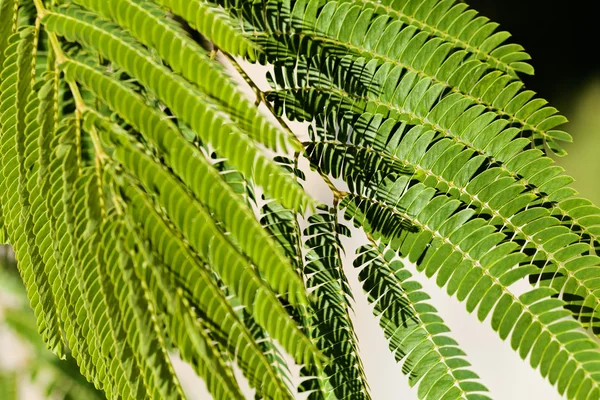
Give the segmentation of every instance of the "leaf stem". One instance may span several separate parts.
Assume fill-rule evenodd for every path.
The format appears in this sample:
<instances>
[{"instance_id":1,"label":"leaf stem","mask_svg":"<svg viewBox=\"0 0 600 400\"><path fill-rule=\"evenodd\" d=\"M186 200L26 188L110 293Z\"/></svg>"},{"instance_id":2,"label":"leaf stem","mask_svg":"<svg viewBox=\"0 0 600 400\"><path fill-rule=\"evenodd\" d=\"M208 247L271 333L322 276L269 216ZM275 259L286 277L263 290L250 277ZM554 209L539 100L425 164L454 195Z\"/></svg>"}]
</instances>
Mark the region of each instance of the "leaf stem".
<instances>
[{"instance_id":1,"label":"leaf stem","mask_svg":"<svg viewBox=\"0 0 600 400\"><path fill-rule=\"evenodd\" d=\"M299 149L305 149L305 145L298 139L293 131L283 119L282 117L278 115L272 104L267 100L265 94L245 71L233 56L225 52L222 52L229 61L255 93L257 98L256 103L257 105L263 103L280 124L290 135ZM337 189L329 177L329 176L323 173L319 170L318 172L331 191L334 197L334 204L338 204L341 199L345 196L345 193Z\"/></svg>"},{"instance_id":2,"label":"leaf stem","mask_svg":"<svg viewBox=\"0 0 600 400\"><path fill-rule=\"evenodd\" d=\"M346 196L345 192L339 190L331 180L328 175L324 174L319 168L318 172L329 188L332 192L334 197L334 207L337 208L337 206L342 199Z\"/></svg>"},{"instance_id":3,"label":"leaf stem","mask_svg":"<svg viewBox=\"0 0 600 400\"><path fill-rule=\"evenodd\" d=\"M81 117L89 108L85 103L76 82L72 81L67 82L75 103L76 111ZM58 67L68 59L63 52L59 41L55 33L46 31L55 56L55 63ZM91 129L89 133L91 138L97 158L99 158L101 162L108 157L95 130ZM33 0L37 11L38 19L41 20L49 13L41 0Z\"/></svg>"},{"instance_id":4,"label":"leaf stem","mask_svg":"<svg viewBox=\"0 0 600 400\"><path fill-rule=\"evenodd\" d=\"M266 98L265 92L263 92L241 66L233 56L225 52L222 52L229 61L256 94L256 105L263 103L284 129L289 133L291 138L295 143L297 149L304 149L302 142L298 139L293 131L276 111L271 103Z\"/></svg>"}]
</instances>

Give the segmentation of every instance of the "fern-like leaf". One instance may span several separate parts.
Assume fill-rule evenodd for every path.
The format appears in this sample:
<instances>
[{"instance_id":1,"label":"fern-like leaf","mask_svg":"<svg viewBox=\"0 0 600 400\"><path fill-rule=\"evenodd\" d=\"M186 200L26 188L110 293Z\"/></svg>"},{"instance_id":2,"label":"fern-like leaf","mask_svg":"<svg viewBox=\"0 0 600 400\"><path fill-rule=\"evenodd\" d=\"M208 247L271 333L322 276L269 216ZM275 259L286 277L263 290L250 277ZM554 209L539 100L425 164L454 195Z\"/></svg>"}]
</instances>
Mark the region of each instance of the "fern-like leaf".
<instances>
[{"instance_id":1,"label":"fern-like leaf","mask_svg":"<svg viewBox=\"0 0 600 400\"><path fill-rule=\"evenodd\" d=\"M308 146L310 158L324 172L345 179L352 188L364 185L375 188L383 182L395 180L399 176L413 171L410 178L424 183L475 208L480 216L489 216L488 225L500 226L502 232L520 244L522 253L530 255L529 262L539 267L539 279L541 284L555 287L559 292L564 288L568 288L567 293L576 297L567 299L576 317L597 331L598 315L595 305L600 301L595 280L591 277L599 260L587 255L590 245L581 242L581 237L561 224L560 219L552 215L552 206L507 176L502 168L487 163L483 157L476 157L461 144L439 136L432 131L419 127L409 129L393 119L384 119L377 115L366 113L354 120L332 115L325 121L318 122L313 137L315 141ZM576 257L586 256L589 278L576 273ZM331 168L336 153L349 154L339 166ZM369 157L378 161L366 169L361 166ZM335 127L333 136L325 127Z\"/></svg>"},{"instance_id":2,"label":"fern-like leaf","mask_svg":"<svg viewBox=\"0 0 600 400\"><path fill-rule=\"evenodd\" d=\"M361 269L359 276L369 300L374 306L374 314L379 317L379 322L389 342L389 347L398 362L403 361L403 373L408 374L411 386L419 384L418 395L419 399L489 399L486 388L478 382L478 376L469 369L470 365L465 358L465 354L449 335L450 331L437 314L437 310L426 302L429 298L417 282L411 280L411 275L395 257L394 252L385 252L386 248L369 245L358 248L354 266Z\"/></svg>"},{"instance_id":3,"label":"fern-like leaf","mask_svg":"<svg viewBox=\"0 0 600 400\"><path fill-rule=\"evenodd\" d=\"M498 24L490 21L486 17L477 16L477 11L469 9L467 4L453 1L431 0L424 2L413 0L386 0L379 2L372 0L351 0L355 3L362 3L374 8L374 14L388 16L415 27L426 33L439 37L456 47L464 49L470 53L474 58L483 60L491 66L514 76L519 72L532 75L534 71L532 66L526 62L530 57L520 45L512 44L501 45L511 36L507 31L495 32Z\"/></svg>"},{"instance_id":4,"label":"fern-like leaf","mask_svg":"<svg viewBox=\"0 0 600 400\"><path fill-rule=\"evenodd\" d=\"M130 239L125 242L128 250L131 254L135 254L137 249L138 257L144 257L134 264L138 275L144 282L158 311L165 314L165 320L169 335L180 350L180 354L184 360L195 366L200 375L206 382L213 397L217 399L244 399L234 377L232 371L207 333L206 328L195 316L181 289L176 287L172 277L167 276L165 266L154 257L149 249L143 249L144 243L135 234L135 230L125 229L125 234L129 233ZM104 240L109 243L115 242L114 238L119 236L118 227L114 222L112 231L106 234Z\"/></svg>"},{"instance_id":5,"label":"fern-like leaf","mask_svg":"<svg viewBox=\"0 0 600 400\"><path fill-rule=\"evenodd\" d=\"M540 373L554 384L559 381L558 389L561 394L568 390L569 397L573 397L581 391L590 399L600 390L593 365L599 360L598 345L581 330L581 324L574 320L562 321L570 313L562 307L566 304L557 298L558 292L551 288L537 288L520 296L514 295L509 288L514 282L535 272L537 268L526 265L518 266L527 256L514 250L519 246L513 242L503 242L503 235L498 233L482 219L473 217L473 209L459 209L460 202L436 194L434 190L419 184L408 189L398 200L397 194L388 191L381 194L387 198L386 204L372 201L371 195L359 194L347 196L344 205L347 209L348 216L375 233L412 262L417 262L418 269L430 276L436 276L437 284L446 288L450 295L456 294L458 299L467 302L468 311L477 310L478 319L483 320L492 313L492 328L504 339L510 337L512 347L524 358L531 354L530 361L533 367L540 367ZM399 214L418 228L418 232L405 231L390 233L386 226L391 214ZM573 359L568 368L562 369L562 363L556 364L554 357L548 358L551 353L562 359Z\"/></svg>"},{"instance_id":6,"label":"fern-like leaf","mask_svg":"<svg viewBox=\"0 0 600 400\"><path fill-rule=\"evenodd\" d=\"M247 331L239 321L218 286L216 286L209 272L194 262L195 257L190 252L182 241L177 238L153 208L141 191L133 186L129 186L123 189L130 205L127 210L137 227L142 221L141 231L150 244L160 256L165 264L173 266L172 272L178 283L187 293L192 303L198 307L198 311L214 326L223 332L225 345L234 347L232 353L236 356L244 372L254 386L260 388L263 393L277 393L277 395L286 397L287 389L278 376L271 370L271 365L258 348ZM299 358L309 361L314 355L310 349L303 349L300 344L283 341L298 346L293 355L305 351Z\"/></svg>"},{"instance_id":7,"label":"fern-like leaf","mask_svg":"<svg viewBox=\"0 0 600 400\"><path fill-rule=\"evenodd\" d=\"M295 139L273 126L245 97L219 65L209 58L204 49L181 30L169 23L166 14L149 2L135 0L106 2L98 0L78 0L79 4L97 12L101 15L114 21L130 31L142 43L151 48L155 48L163 60L167 61L173 70L182 75L212 97L218 100L223 108L227 110L241 127L258 141L274 151L278 145L284 150L291 149L300 150ZM182 3L165 1L166 5L182 13L192 12L194 5L184 7ZM160 33L148 31L142 21L150 21ZM207 18L201 7L195 11L198 19L206 20ZM242 34L226 34L237 38ZM195 1L199 4L208 4L201 1Z\"/></svg>"},{"instance_id":8,"label":"fern-like leaf","mask_svg":"<svg viewBox=\"0 0 600 400\"><path fill-rule=\"evenodd\" d=\"M3 69L0 105L2 114L2 169L6 185L2 200L5 209L11 210L7 217L8 225L12 233L11 241L15 250L22 278L26 286L31 305L35 312L41 334L49 349L63 357L64 349L61 329L56 311L54 294L49 283L47 266L42 259L35 237L31 231L34 222L30 210L27 169L26 163L28 134L37 130L37 94L33 93L34 48L37 41L37 31L31 26L12 36L10 47L6 51L6 58Z\"/></svg>"},{"instance_id":9,"label":"fern-like leaf","mask_svg":"<svg viewBox=\"0 0 600 400\"><path fill-rule=\"evenodd\" d=\"M174 14L182 17L195 29L205 35L218 47L231 54L254 58L257 51L259 51L256 46L243 32L235 23L223 8L206 0L193 0L185 2L181 0L158 0L158 3L171 10Z\"/></svg>"},{"instance_id":10,"label":"fern-like leaf","mask_svg":"<svg viewBox=\"0 0 600 400\"><path fill-rule=\"evenodd\" d=\"M303 211L312 204L312 200L286 175L281 172L229 119L209 98L184 79L174 74L153 60L150 55L134 44L133 39L127 41L127 34L116 27L101 21L88 14L64 10L59 13L48 13L45 18L46 27L52 32L66 35L71 40L77 40L97 50L105 57L113 61L149 88L169 107L181 118L206 142L215 146L216 151L229 159L232 164L262 187L270 194L294 210ZM170 76L167 82L158 78Z\"/></svg>"},{"instance_id":11,"label":"fern-like leaf","mask_svg":"<svg viewBox=\"0 0 600 400\"><path fill-rule=\"evenodd\" d=\"M328 398L333 395L337 398L370 399L369 389L366 380L350 315L352 298L348 281L343 271L341 257L343 250L340 237L349 236L348 228L338 223L334 210L325 210L311 216L308 221L309 225L304 232L306 239L305 243L309 250L304 268L307 285L314 299L309 316L309 334L316 342L318 346L331 361L326 365L322 371L316 370L316 377L303 382L301 388L306 391L315 390L308 398Z\"/></svg>"}]
</instances>

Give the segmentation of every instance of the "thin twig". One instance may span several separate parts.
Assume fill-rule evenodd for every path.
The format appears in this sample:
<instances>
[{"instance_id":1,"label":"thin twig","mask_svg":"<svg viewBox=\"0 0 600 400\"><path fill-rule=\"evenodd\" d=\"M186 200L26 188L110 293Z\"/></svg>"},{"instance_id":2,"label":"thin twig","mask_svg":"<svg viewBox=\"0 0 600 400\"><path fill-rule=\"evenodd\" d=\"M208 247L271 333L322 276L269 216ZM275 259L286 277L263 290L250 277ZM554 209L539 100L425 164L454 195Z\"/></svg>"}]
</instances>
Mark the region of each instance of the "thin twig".
<instances>
[{"instance_id":1,"label":"thin twig","mask_svg":"<svg viewBox=\"0 0 600 400\"><path fill-rule=\"evenodd\" d=\"M240 74L245 81L247 82L254 92L256 96L256 104L264 103L270 112L276 119L282 127L284 129L290 134L291 138L295 141L299 148L304 148L300 140L298 139L293 131L283 119L276 111L271 103L267 99L265 94L245 71L237 61L234 57L227 53L223 53L226 57Z\"/></svg>"},{"instance_id":2,"label":"thin twig","mask_svg":"<svg viewBox=\"0 0 600 400\"><path fill-rule=\"evenodd\" d=\"M225 56L255 93L257 98L256 103L257 105L263 103L280 124L282 128L286 130L297 143L299 148L305 148L304 144L298 139L293 131L283 119L282 117L278 115L272 104L268 101L265 94L241 66L234 57L227 53L223 52ZM337 204L345 197L346 193L341 191L334 185L329 176L318 170L319 173L331 191L334 197L334 204Z\"/></svg>"}]
</instances>

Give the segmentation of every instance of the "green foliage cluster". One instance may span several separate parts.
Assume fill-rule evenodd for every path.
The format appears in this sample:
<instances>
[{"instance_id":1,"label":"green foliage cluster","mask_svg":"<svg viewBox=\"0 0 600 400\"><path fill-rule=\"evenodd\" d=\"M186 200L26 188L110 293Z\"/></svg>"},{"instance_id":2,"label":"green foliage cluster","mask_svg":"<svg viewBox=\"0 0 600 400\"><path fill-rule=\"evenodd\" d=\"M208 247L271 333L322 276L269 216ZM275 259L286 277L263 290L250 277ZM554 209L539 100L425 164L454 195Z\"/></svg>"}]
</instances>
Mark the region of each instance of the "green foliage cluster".
<instances>
[{"instance_id":1,"label":"green foliage cluster","mask_svg":"<svg viewBox=\"0 0 600 400\"><path fill-rule=\"evenodd\" d=\"M73 357L82 375L110 398L185 398L169 354L174 351L196 371L216 399L243 399L233 368L239 368L259 398L291 399L298 390L313 399L371 399L351 319L353 296L342 267L342 237L350 235L339 214L366 233L369 243L358 250L354 265L392 351L422 400L487 399L489 395L427 295L403 264L409 261L483 320L489 319L493 330L569 399L600 399L600 256L600 210L570 187L572 180L548 155L565 155L561 145L572 138L559 128L566 119L521 83L520 74L533 74L527 53L494 23L456 0L0 0L0 194L2 239L13 246L37 326L47 347L61 357ZM302 188L303 174L298 168L299 157L305 157L333 191L333 206L318 205ZM269 90L261 90L238 63L240 59L269 66ZM256 93L256 105L249 101L219 60L234 66ZM303 383L292 388L281 349L302 367ZM302 144L285 124L285 119L307 123L310 138ZM532 286L524 294L515 294L514 284L527 278ZM275 124L257 109L263 103L279 123Z\"/></svg>"}]
</instances>

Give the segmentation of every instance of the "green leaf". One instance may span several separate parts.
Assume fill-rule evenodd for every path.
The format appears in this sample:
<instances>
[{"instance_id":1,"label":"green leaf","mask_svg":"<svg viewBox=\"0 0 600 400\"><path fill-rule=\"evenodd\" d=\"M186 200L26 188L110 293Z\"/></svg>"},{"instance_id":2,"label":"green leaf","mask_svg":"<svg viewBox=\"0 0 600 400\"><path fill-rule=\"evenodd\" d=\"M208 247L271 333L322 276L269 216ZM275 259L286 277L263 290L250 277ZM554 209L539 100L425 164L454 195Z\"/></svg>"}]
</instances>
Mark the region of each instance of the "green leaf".
<instances>
[{"instance_id":1,"label":"green leaf","mask_svg":"<svg viewBox=\"0 0 600 400\"><path fill-rule=\"evenodd\" d=\"M172 153L167 159L170 165L177 172L181 173L181 177L203 206L213 211L237 240L244 252L254 261L262 276L279 293L287 297L292 304L306 303L303 284L279 248L262 229L251 211L207 161L199 150L183 139L174 126L164 121L159 122L154 128L161 128L165 130L150 129L143 121L145 117L160 121L158 115L142 103L137 96L98 74L100 78L112 84L126 103L139 105L135 111L124 111L123 116L135 126L140 126L142 133L149 136L154 141L158 141L158 135L170 132ZM120 162L132 173L140 178L149 177L146 170L136 161L139 157L154 168L158 167L153 162L142 154L142 149L136 147L128 139L126 133L117 134L118 130L104 122L103 130L109 135L104 138L116 148L115 154ZM175 179L169 176L170 185L181 191L186 190ZM101 126L104 121L93 114L89 114L91 118L96 120ZM189 201L195 200L192 195L185 194ZM214 217L205 215L206 221L212 221ZM162 187L161 192L166 193L172 190ZM221 196L211 195L216 189ZM190 225L185 225L189 235ZM162 175L167 176L163 170Z\"/></svg>"},{"instance_id":2,"label":"green leaf","mask_svg":"<svg viewBox=\"0 0 600 400\"><path fill-rule=\"evenodd\" d=\"M139 189L133 186L124 188L128 203L127 212L138 227L137 233L147 240L165 264L171 266L170 270L174 277L198 312L224 335L224 341L227 347L233 346L232 354L237 358L239 364L253 386L259 388L262 393L274 393L278 396L289 397L287 389L277 374L271 369L271 365L261 352L250 334L239 320L218 286L216 286L209 270L199 263L196 257L171 230ZM310 348L304 349L301 342L292 342L293 337L288 337L288 343L297 347L294 354L304 351L302 357L308 362L314 355ZM286 327L281 327L280 330L286 331Z\"/></svg>"},{"instance_id":3,"label":"green leaf","mask_svg":"<svg viewBox=\"0 0 600 400\"><path fill-rule=\"evenodd\" d=\"M185 80L154 61L151 56L133 44L131 40L122 38L127 35L115 27L95 19L86 14L77 13L73 16L60 13L48 13L45 18L46 27L52 32L65 35L71 40L77 40L95 49L146 85L195 131L204 141L213 145L218 153L228 158L235 167L265 189L270 194L292 209L302 212L314 203L311 198L303 191L250 141L210 99ZM73 75L74 68L71 68L71 77L82 79L82 76ZM160 77L170 76L167 81ZM93 82L85 82L89 85Z\"/></svg>"},{"instance_id":4,"label":"green leaf","mask_svg":"<svg viewBox=\"0 0 600 400\"><path fill-rule=\"evenodd\" d=\"M533 67L524 61L531 58L520 45L501 45L510 36L506 31L495 32L498 24L490 21L484 17L476 17L477 13L474 9L468 9L468 4L460 3L453 5L454 1L430 0L424 2L415 0L386 0L379 2L372 0L359 0L354 3L361 3L368 7L373 7L376 13L384 15L415 27L429 34L437 36L450 43L455 47L461 48L471 53L473 58L483 60L492 67L515 76L520 72L530 75L534 73Z\"/></svg>"},{"instance_id":5,"label":"green leaf","mask_svg":"<svg viewBox=\"0 0 600 400\"><path fill-rule=\"evenodd\" d=\"M159 313L164 313L168 334L179 349L183 360L196 367L197 372L207 383L210 393L217 399L244 399L236 381L231 368L224 359L219 349L208 335L206 331L206 327L194 314L181 289L177 287L173 279L166 274L167 268L154 257L149 249L143 249L144 245L140 239L135 237L135 231L125 230L124 234L130 238L125 242L128 253L137 255L138 259L134 264L137 273L150 296L152 303ZM103 239L108 245L105 249L105 258L114 258L114 253L106 250L111 248L110 244L116 245L115 238L119 235L117 223L112 222L113 227L105 235Z\"/></svg>"},{"instance_id":6,"label":"green leaf","mask_svg":"<svg viewBox=\"0 0 600 400\"><path fill-rule=\"evenodd\" d=\"M403 361L403 372L409 376L409 382L411 386L418 384L418 399L459 399L468 398L489 399L486 388L478 382L478 376L469 369L470 365L465 358L465 353L458 347L458 343L451 338L449 329L438 314L436 309L426 301L430 298L422 289L421 285L415 281L411 280L412 276L395 256L394 252L382 246L367 245L358 249L354 266L361 269L359 276L369 300L374 306L374 311L389 343L389 347L398 362Z\"/></svg>"},{"instance_id":7,"label":"green leaf","mask_svg":"<svg viewBox=\"0 0 600 400\"><path fill-rule=\"evenodd\" d=\"M402 175L408 175L415 182L421 182L471 206L481 215L489 215L488 225L501 226L501 232L522 243L522 252L533 255L528 260L530 264L539 267L539 274L531 280L553 287L560 293L565 288L568 295L563 296L576 318L598 332L598 313L594 306L600 301L597 283L594 278L600 259L588 256L586 265L578 265L571 260L576 256L583 257L589 252L589 246L581 242L582 237L561 224L560 219L549 211L554 205L545 202L536 194L528 191L524 184L516 181L502 168L487 162L481 157L476 157L461 144L439 136L435 132L418 127L410 129L392 119L384 119L377 115L364 113L354 121L332 114L324 121L318 121L313 136L313 142L307 146L309 158L324 172L336 178L341 177L348 183L351 189L365 185L374 190L388 182L395 182L402 187ZM380 217L390 219L384 223L392 230L394 211L391 215L383 213ZM521 154L535 161L540 153L532 150ZM335 126L335 134L331 134L330 126ZM343 161L336 153L345 155ZM334 161L341 165L333 167ZM584 268L589 274L583 274Z\"/></svg>"},{"instance_id":8,"label":"green leaf","mask_svg":"<svg viewBox=\"0 0 600 400\"><path fill-rule=\"evenodd\" d=\"M338 223L334 209L322 211L309 217L309 226L304 230L305 244L308 249L304 271L307 286L312 292L313 300L307 321L308 333L327 357L331 360L322 370L315 368L306 368L305 375L316 374L315 378L305 380L300 387L301 391L321 391L321 398L344 398L371 399L359 352L358 344L351 319L352 305L353 300L349 284L342 268L342 252L341 237L350 235L347 227Z\"/></svg>"},{"instance_id":9,"label":"green leaf","mask_svg":"<svg viewBox=\"0 0 600 400\"><path fill-rule=\"evenodd\" d=\"M237 27L235 22L231 17L224 9L205 0L193 0L185 2L181 0L158 0L158 3L169 9L175 14L183 18L195 29L203 34L219 48L231 54L253 58L258 50L255 45L245 34L239 25Z\"/></svg>"},{"instance_id":10,"label":"green leaf","mask_svg":"<svg viewBox=\"0 0 600 400\"><path fill-rule=\"evenodd\" d=\"M285 151L289 149L300 150L294 137L274 127L245 97L217 62L211 59L205 50L182 30L169 21L169 16L150 2L137 0L118 1L78 0L79 4L93 10L103 16L114 21L131 32L139 41L150 48L155 48L162 59L166 61L172 69L194 84L205 93L219 101L221 105L243 129L259 142L276 151L278 145ZM208 8L217 10L217 8L203 1L195 0L193 5L177 1L162 1L163 5L168 6L188 21L197 21L202 25L211 22L206 13ZM236 41L233 46L241 48L253 45L243 37L241 32L232 32L215 25L215 32L223 32L227 39ZM228 16L221 11L215 21L221 21ZM146 30L146 20L154 25L154 31ZM223 47L223 50L236 54L228 49ZM210 31L200 29L205 34Z\"/></svg>"},{"instance_id":11,"label":"green leaf","mask_svg":"<svg viewBox=\"0 0 600 400\"><path fill-rule=\"evenodd\" d=\"M39 331L50 350L62 357L64 356L64 343L55 304L55 297L48 276L53 274L52 267L44 263L35 236L32 231L34 222L30 209L28 182L31 178L26 163L31 147L27 141L33 137L33 146L37 146L34 133L38 130L37 123L37 96L33 91L33 73L35 65L33 48L37 33L33 27L28 27L12 37L10 46L6 51L6 58L2 75L0 105L2 132L1 142L2 152L2 172L6 182L3 186L4 193L2 197L3 209L10 210L6 217L21 276L26 285L31 306L35 312Z\"/></svg>"},{"instance_id":12,"label":"green leaf","mask_svg":"<svg viewBox=\"0 0 600 400\"><path fill-rule=\"evenodd\" d=\"M474 211L470 209L460 209L458 201L449 199L420 183L407 189L400 197L382 188L382 195L386 197L385 203L380 203L363 194L348 194L341 206L346 208L346 216L379 236L403 257L417 264L417 268L428 276L435 276L437 285L445 287L449 295L456 294L459 301L466 301L469 311L477 309L478 319L483 320L492 313L492 328L504 339L510 337L512 346L524 358L531 353L531 363L534 368L540 367L540 373L554 385L560 377L567 382L557 387L560 393L566 391L578 393L581 387L588 387L587 397L591 398L600 391L600 386L594 365L599 359L598 344L583 331L579 322L572 320L561 322L570 312L563 309L564 302L555 298L559 293L551 288L537 288L520 296L513 294L509 288L517 279L531 274L530 267L521 265L527 255L515 251L518 246L515 242L503 242L503 234L498 234L482 219L473 216ZM379 223L381 216L391 212L400 214L418 228L418 232L402 231L392 231L385 225ZM563 371L549 371L554 359L543 358L544 354L555 354L574 360L570 368ZM526 320L536 321L539 330L530 330ZM575 375L577 379L566 379Z\"/></svg>"}]
</instances>

